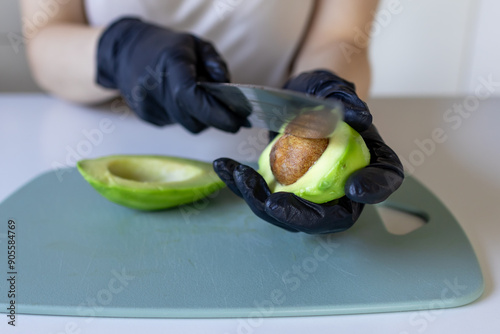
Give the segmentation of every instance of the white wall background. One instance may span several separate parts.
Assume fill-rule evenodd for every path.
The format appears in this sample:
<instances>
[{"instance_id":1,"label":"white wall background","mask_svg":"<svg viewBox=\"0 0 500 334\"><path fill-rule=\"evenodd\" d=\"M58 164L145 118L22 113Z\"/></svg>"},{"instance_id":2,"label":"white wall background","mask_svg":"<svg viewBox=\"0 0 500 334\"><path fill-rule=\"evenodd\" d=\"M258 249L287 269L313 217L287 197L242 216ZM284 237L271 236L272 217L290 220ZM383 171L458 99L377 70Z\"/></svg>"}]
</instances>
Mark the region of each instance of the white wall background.
<instances>
[{"instance_id":1,"label":"white wall background","mask_svg":"<svg viewBox=\"0 0 500 334\"><path fill-rule=\"evenodd\" d=\"M374 76L372 96L430 96L453 95L472 93L478 82L478 78L492 76L494 81L500 81L500 1L496 0L382 0L375 17L374 33L371 49L371 54ZM23 45L12 43L12 39L21 36L18 0L0 0L0 92L25 91L33 91L38 90L29 74Z\"/></svg>"},{"instance_id":2,"label":"white wall background","mask_svg":"<svg viewBox=\"0 0 500 334\"><path fill-rule=\"evenodd\" d=\"M401 95L420 96L453 95L471 93L478 84L478 78L492 75L496 82L500 81L500 0L382 0L380 4L374 25L371 54L374 76L372 92L374 96L386 96Z\"/></svg>"}]
</instances>

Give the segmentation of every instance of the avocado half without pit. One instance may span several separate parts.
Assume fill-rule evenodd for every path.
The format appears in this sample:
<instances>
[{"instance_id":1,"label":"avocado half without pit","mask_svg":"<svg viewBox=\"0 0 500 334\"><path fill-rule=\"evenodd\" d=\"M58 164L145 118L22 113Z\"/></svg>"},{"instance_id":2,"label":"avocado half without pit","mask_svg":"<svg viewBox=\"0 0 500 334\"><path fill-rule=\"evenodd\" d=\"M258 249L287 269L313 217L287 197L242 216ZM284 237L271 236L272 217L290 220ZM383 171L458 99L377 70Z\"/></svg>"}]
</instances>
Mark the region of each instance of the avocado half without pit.
<instances>
[{"instance_id":1,"label":"avocado half without pit","mask_svg":"<svg viewBox=\"0 0 500 334\"><path fill-rule=\"evenodd\" d=\"M129 155L118 155L79 161L77 167L82 176L103 196L111 201L127 207L142 210L161 210L196 201L211 194L224 186L224 184L215 173L210 163L194 160L175 157L163 156Z\"/></svg>"},{"instance_id":2,"label":"avocado half without pit","mask_svg":"<svg viewBox=\"0 0 500 334\"><path fill-rule=\"evenodd\" d=\"M324 203L345 196L344 186L349 176L355 171L368 165L370 161L370 153L362 137L345 122L340 122L335 130L329 138L304 138L288 133L286 129L283 134L278 135L264 150L259 159L259 172L264 178L272 192L290 192L307 200L317 203Z\"/></svg>"}]
</instances>

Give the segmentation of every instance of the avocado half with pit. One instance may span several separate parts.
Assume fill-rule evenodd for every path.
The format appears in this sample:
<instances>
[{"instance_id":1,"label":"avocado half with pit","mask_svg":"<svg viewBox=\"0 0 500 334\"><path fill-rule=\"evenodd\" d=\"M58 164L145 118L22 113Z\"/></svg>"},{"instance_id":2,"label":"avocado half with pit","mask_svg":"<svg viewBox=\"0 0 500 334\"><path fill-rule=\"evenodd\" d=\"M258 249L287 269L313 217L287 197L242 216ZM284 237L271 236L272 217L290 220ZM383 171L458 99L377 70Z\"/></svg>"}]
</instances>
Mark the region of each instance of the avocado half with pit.
<instances>
[{"instance_id":1,"label":"avocado half with pit","mask_svg":"<svg viewBox=\"0 0 500 334\"><path fill-rule=\"evenodd\" d=\"M84 178L103 196L111 201L127 207L142 210L156 210L165 209L192 202L205 197L222 188L224 184L215 173L210 163L195 160L166 156L128 155L117 155L94 159L82 160L77 163L77 168Z\"/></svg>"},{"instance_id":2,"label":"avocado half with pit","mask_svg":"<svg viewBox=\"0 0 500 334\"><path fill-rule=\"evenodd\" d=\"M259 172L264 178L272 192L290 192L309 201L317 203L324 203L345 196L344 187L349 176L355 171L368 165L370 161L370 153L362 137L345 122L340 122L330 138L319 138L315 139L298 137L288 133L280 134L265 148L259 159Z\"/></svg>"}]
</instances>

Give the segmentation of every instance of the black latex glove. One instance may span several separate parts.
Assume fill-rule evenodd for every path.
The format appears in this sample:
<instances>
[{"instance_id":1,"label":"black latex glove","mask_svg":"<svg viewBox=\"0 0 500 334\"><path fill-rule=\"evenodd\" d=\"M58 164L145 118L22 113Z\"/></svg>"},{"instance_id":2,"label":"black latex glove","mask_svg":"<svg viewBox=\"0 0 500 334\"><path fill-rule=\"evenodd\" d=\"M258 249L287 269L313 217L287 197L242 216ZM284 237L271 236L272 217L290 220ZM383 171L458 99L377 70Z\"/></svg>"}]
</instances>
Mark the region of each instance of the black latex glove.
<instances>
[{"instance_id":1,"label":"black latex glove","mask_svg":"<svg viewBox=\"0 0 500 334\"><path fill-rule=\"evenodd\" d=\"M242 110L239 116L195 84L199 81L229 82L229 73L225 63L212 45L190 34L175 32L171 30L143 22L134 18L122 18L110 25L103 33L99 41L97 55L97 83L105 87L119 90L133 111L142 119L153 124L161 126L172 123L179 123L191 132L197 133L210 126L229 132L237 132L241 126L248 126L247 113Z\"/></svg>"},{"instance_id":2,"label":"black latex glove","mask_svg":"<svg viewBox=\"0 0 500 334\"><path fill-rule=\"evenodd\" d=\"M339 232L350 228L356 221L360 215L365 204L373 204L383 201L400 186L404 178L403 167L395 152L386 145L373 124L371 124L372 117L365 103L359 99L355 93L354 85L327 71L315 71L302 74L286 83L285 88L302 91L311 94L319 94L320 97L340 99L345 104L346 112L345 121L360 133L371 153L371 160L369 165L353 173L348 179L345 186L345 197L322 204L317 204L301 198L291 193L281 192L271 193L264 179L254 169L227 158L221 158L214 161L214 169L219 176L235 194L243 198L256 215L270 223L290 231L314 234Z\"/></svg>"}]
</instances>

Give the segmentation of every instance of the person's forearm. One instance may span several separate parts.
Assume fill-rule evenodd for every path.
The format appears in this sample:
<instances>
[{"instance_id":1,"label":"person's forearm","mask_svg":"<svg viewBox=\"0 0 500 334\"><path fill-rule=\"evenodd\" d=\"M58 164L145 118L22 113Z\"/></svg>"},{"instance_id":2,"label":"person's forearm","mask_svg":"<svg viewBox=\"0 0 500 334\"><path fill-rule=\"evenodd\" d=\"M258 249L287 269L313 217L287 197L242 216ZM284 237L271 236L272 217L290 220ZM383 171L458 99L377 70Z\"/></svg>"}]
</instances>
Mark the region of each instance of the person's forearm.
<instances>
[{"instance_id":1,"label":"person's forearm","mask_svg":"<svg viewBox=\"0 0 500 334\"><path fill-rule=\"evenodd\" d=\"M96 53L97 43L102 30L84 25L68 23L57 23L44 28L28 43L28 53L33 75L40 86L45 90L61 98L80 103L98 103L117 95L116 91L102 88L95 83L96 65Z\"/></svg>"},{"instance_id":2,"label":"person's forearm","mask_svg":"<svg viewBox=\"0 0 500 334\"><path fill-rule=\"evenodd\" d=\"M374 14L378 4L378 0L317 0L317 4L309 27L291 70L293 74L316 69L326 69L334 72L339 76L354 83L359 97L366 101L369 94L371 75L368 53L370 36L366 35L360 40L359 31L369 33Z\"/></svg>"},{"instance_id":3,"label":"person's forearm","mask_svg":"<svg viewBox=\"0 0 500 334\"><path fill-rule=\"evenodd\" d=\"M323 48L306 48L299 54L295 61L292 71L292 76L302 72L317 69L326 69L332 71L341 77L352 82L356 85L356 92L361 99L366 100L369 94L369 90L371 81L371 71L367 51L358 49L359 53L354 53L350 54L346 52L346 43L338 42Z\"/></svg>"}]
</instances>

